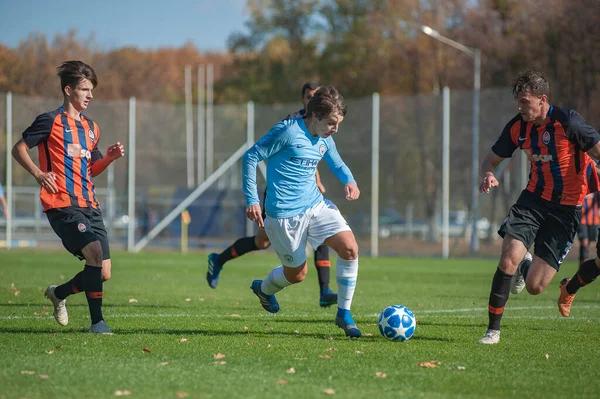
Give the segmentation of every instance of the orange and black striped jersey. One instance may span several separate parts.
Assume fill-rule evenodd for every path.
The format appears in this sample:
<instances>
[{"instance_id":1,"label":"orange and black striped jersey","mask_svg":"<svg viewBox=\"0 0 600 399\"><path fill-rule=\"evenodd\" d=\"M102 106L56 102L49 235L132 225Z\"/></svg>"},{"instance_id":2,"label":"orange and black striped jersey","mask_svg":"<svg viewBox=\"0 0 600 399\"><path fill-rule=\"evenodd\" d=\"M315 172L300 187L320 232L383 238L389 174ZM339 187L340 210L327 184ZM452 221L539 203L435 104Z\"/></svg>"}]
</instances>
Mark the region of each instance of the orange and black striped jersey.
<instances>
[{"instance_id":1,"label":"orange and black striped jersey","mask_svg":"<svg viewBox=\"0 0 600 399\"><path fill-rule=\"evenodd\" d=\"M531 163L528 186L527 190L550 202L563 205L578 206L582 204L585 196L590 192L598 190L598 179L596 175L587 173L591 158L585 153L600 141L600 134L593 128L578 114L573 110L557 107L550 107L545 123L541 125L535 125L531 122L525 122L520 113L507 124L502 133L491 149L499 157L510 158L516 149L520 148L526 152Z\"/></svg>"},{"instance_id":2,"label":"orange and black striped jersey","mask_svg":"<svg viewBox=\"0 0 600 399\"><path fill-rule=\"evenodd\" d=\"M99 204L95 194L95 189L92 179L91 165L103 157L97 146L100 135L98 125L82 114L79 121L66 113L62 106L56 110L39 115L30 127L25 130L22 135L24 141L29 148L38 147L40 169L44 172L54 172L59 193L52 194L41 187L40 197L44 210L67 207L71 206L85 208L99 208Z\"/></svg>"},{"instance_id":3,"label":"orange and black striped jersey","mask_svg":"<svg viewBox=\"0 0 600 399\"><path fill-rule=\"evenodd\" d=\"M587 195L584 199L582 207L582 213L581 224L593 226L600 225L600 192L594 192L594 193Z\"/></svg>"}]
</instances>

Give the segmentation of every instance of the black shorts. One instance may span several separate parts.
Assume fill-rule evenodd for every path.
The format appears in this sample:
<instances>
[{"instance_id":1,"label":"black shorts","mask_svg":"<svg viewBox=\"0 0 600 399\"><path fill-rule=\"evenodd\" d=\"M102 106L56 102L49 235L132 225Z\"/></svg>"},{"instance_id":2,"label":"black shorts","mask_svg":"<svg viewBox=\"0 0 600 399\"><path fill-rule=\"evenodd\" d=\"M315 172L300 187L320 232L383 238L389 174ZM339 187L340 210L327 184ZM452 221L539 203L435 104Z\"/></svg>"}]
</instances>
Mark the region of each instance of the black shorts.
<instances>
[{"instance_id":1,"label":"black shorts","mask_svg":"<svg viewBox=\"0 0 600 399\"><path fill-rule=\"evenodd\" d=\"M101 245L103 254L102 260L110 259L110 252L106 229L103 220L100 209L72 207L50 209L46 213L51 226L60 239L67 250L81 260L84 259L82 249L90 243L95 241L99 241Z\"/></svg>"},{"instance_id":2,"label":"black shorts","mask_svg":"<svg viewBox=\"0 0 600 399\"><path fill-rule=\"evenodd\" d=\"M498 232L503 238L507 233L519 240L529 249L535 242L534 254L544 260L557 271L571 248L581 219L581 207L554 204L540 198L525 189L518 199L516 204L511 207L509 214L504 220Z\"/></svg>"},{"instance_id":3,"label":"black shorts","mask_svg":"<svg viewBox=\"0 0 600 399\"><path fill-rule=\"evenodd\" d=\"M590 241L596 241L598 238L598 230L600 226L596 225L580 224L579 228L578 229L578 236L580 240L588 239Z\"/></svg>"}]
</instances>

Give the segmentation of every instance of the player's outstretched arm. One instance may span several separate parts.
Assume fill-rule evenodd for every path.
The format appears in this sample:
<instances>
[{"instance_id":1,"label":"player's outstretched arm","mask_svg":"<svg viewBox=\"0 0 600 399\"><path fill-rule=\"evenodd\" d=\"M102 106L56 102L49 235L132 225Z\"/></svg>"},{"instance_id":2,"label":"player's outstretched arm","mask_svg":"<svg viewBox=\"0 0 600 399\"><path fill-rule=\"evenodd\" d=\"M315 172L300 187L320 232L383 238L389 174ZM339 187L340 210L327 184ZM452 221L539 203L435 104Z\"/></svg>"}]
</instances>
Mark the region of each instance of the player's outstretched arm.
<instances>
[{"instance_id":1,"label":"player's outstretched arm","mask_svg":"<svg viewBox=\"0 0 600 399\"><path fill-rule=\"evenodd\" d=\"M102 156L102 155L95 147L92 157L92 178L100 174L115 160L125 155L124 146L119 142L107 147L106 155Z\"/></svg>"},{"instance_id":2,"label":"player's outstretched arm","mask_svg":"<svg viewBox=\"0 0 600 399\"><path fill-rule=\"evenodd\" d=\"M44 172L38 168L31 158L28 153L29 148L26 142L22 138L12 147L12 155L17 162L34 177L40 186L47 190L48 192L53 194L58 192L58 188L55 182L57 176L52 172Z\"/></svg>"}]
</instances>

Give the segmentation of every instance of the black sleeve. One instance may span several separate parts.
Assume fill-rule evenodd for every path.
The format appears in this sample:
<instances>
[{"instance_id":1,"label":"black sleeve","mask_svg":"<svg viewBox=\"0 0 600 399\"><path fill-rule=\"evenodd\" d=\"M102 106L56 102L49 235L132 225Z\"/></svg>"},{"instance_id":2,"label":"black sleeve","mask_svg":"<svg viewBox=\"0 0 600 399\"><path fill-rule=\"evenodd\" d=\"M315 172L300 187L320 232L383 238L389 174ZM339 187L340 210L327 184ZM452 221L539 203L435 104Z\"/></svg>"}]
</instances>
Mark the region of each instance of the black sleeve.
<instances>
[{"instance_id":1,"label":"black sleeve","mask_svg":"<svg viewBox=\"0 0 600 399\"><path fill-rule=\"evenodd\" d=\"M98 148L98 144L96 144L96 145L91 152L91 164L93 164L97 161L103 158L103 154L101 152Z\"/></svg>"},{"instance_id":2,"label":"black sleeve","mask_svg":"<svg viewBox=\"0 0 600 399\"><path fill-rule=\"evenodd\" d=\"M52 131L53 119L49 113L45 113L38 116L32 124L22 134L23 139L29 148L33 148L39 144L45 142L49 137Z\"/></svg>"},{"instance_id":3,"label":"black sleeve","mask_svg":"<svg viewBox=\"0 0 600 399\"><path fill-rule=\"evenodd\" d=\"M600 134L583 119L577 112L570 110L569 115L568 124L566 132L568 139L578 145L585 152L591 149L594 145L600 141Z\"/></svg>"},{"instance_id":4,"label":"black sleeve","mask_svg":"<svg viewBox=\"0 0 600 399\"><path fill-rule=\"evenodd\" d=\"M496 142L492 147L492 151L497 155L503 158L510 158L514 152L518 147L511 137L511 130L515 123L520 120L520 115L517 115L505 126L500 136Z\"/></svg>"}]
</instances>

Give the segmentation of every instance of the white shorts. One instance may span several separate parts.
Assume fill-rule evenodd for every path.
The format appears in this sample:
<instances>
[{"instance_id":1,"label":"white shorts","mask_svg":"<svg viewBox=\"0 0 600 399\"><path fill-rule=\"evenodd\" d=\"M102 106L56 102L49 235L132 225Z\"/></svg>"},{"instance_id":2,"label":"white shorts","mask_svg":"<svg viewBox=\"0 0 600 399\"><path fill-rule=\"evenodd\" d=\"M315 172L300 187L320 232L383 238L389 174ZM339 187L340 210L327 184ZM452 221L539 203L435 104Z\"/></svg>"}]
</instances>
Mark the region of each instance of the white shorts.
<instances>
[{"instance_id":1,"label":"white shorts","mask_svg":"<svg viewBox=\"0 0 600 399\"><path fill-rule=\"evenodd\" d=\"M265 221L265 230L274 249L281 261L283 266L292 267L298 267L306 261L306 254L305 249L307 242L315 249L322 244L328 238L342 231L352 231L334 203L325 199L308 209L305 213L289 218L272 218L268 216Z\"/></svg>"}]
</instances>

